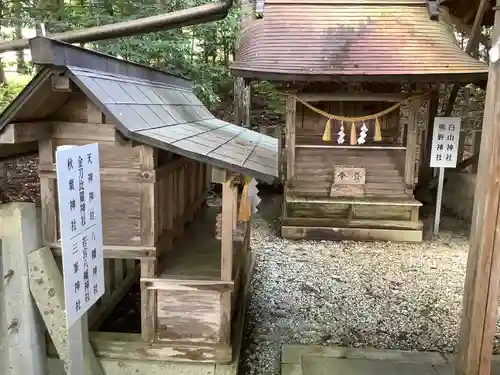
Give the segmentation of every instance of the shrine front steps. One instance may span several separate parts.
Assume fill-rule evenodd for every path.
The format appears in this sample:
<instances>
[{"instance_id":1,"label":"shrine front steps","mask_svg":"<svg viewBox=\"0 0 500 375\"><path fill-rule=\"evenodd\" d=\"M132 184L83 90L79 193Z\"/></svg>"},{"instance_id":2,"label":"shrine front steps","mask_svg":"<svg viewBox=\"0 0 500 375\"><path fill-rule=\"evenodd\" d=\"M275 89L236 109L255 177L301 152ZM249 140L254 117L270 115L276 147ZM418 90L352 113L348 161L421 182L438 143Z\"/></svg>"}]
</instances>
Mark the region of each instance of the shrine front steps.
<instances>
[{"instance_id":1,"label":"shrine front steps","mask_svg":"<svg viewBox=\"0 0 500 375\"><path fill-rule=\"evenodd\" d=\"M423 238L423 224L418 218L419 208L422 204L413 198L379 198L375 197L353 198L346 198L312 197L287 194L284 212L281 222L281 233L284 238L292 239L329 240L389 241L400 242L421 242Z\"/></svg>"}]
</instances>

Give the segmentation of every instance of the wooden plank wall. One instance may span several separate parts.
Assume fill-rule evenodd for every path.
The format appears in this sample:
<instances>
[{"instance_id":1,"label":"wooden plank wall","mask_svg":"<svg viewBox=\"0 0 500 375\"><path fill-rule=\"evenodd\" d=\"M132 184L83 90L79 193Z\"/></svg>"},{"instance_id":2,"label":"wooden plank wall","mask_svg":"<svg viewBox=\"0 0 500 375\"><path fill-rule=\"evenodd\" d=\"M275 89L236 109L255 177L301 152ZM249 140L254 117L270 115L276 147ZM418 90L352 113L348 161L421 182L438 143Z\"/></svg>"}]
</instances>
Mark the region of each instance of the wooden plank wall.
<instances>
[{"instance_id":1,"label":"wooden plank wall","mask_svg":"<svg viewBox=\"0 0 500 375\"><path fill-rule=\"evenodd\" d=\"M404 172L405 150L356 149L336 148L296 148L295 178L291 183L291 190L297 194L328 197L333 179L333 165L342 165L356 167L364 167L366 171L366 177L365 192L366 196L372 196L402 198L406 197L405 185L403 176Z\"/></svg>"},{"instance_id":2,"label":"wooden plank wall","mask_svg":"<svg viewBox=\"0 0 500 375\"><path fill-rule=\"evenodd\" d=\"M57 197L55 166L55 153L58 145L81 145L93 142L99 142L101 169L101 185L103 208L104 241L108 248L105 252L105 269L106 291L104 296L89 312L89 326L95 329L100 325L125 294L138 276L135 259L108 259L115 257L110 253L123 247L132 247L141 244L138 200L140 191L137 182L141 181L139 165L139 150L115 145L114 125L104 123L105 119L99 109L82 94L75 93L70 101L55 114L49 121L39 125L48 127L47 137L39 142L39 170L41 185L42 230L44 245L50 246L61 254L58 242L60 236ZM58 262L62 272L60 257Z\"/></svg>"},{"instance_id":3,"label":"wooden plank wall","mask_svg":"<svg viewBox=\"0 0 500 375\"><path fill-rule=\"evenodd\" d=\"M165 252L171 247L173 239L183 234L184 226L186 222L190 222L193 218L194 213L197 211L206 199L207 190L209 185L208 172L207 174L208 166L206 164L178 156L168 152L160 150L159 155L157 179L155 185L155 238L157 245L157 256L161 256Z\"/></svg>"},{"instance_id":4,"label":"wooden plank wall","mask_svg":"<svg viewBox=\"0 0 500 375\"><path fill-rule=\"evenodd\" d=\"M153 187L154 199L143 207L144 213L152 213L154 221L153 226L153 240L156 251L155 259L151 260L141 259L141 278L155 278L162 270L158 268L160 260L172 247L175 239L183 235L185 225L193 220L195 212L201 208L206 199L209 182L208 165L161 150L155 150L153 157L157 173L155 174L156 182ZM157 316L155 316L157 309L157 291L147 287L146 283L141 283L141 330L142 338L146 341L154 341L157 334Z\"/></svg>"}]
</instances>

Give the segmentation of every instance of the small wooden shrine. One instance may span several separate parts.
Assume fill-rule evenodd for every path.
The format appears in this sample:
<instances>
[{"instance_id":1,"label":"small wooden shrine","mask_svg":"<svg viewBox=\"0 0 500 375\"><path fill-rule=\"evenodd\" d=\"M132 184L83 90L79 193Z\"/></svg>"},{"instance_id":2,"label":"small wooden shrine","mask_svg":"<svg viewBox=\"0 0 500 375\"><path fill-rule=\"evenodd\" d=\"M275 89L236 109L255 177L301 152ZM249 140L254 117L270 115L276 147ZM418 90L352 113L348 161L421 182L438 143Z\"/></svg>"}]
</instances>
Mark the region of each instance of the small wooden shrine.
<instances>
[{"instance_id":1,"label":"small wooden shrine","mask_svg":"<svg viewBox=\"0 0 500 375\"><path fill-rule=\"evenodd\" d=\"M0 117L0 145L38 145L43 240L57 258L61 255L56 185L55 151L58 146L98 143L100 156L106 293L89 314L90 341L97 353L105 353L106 358L153 360L230 364L239 352L246 285L252 262L249 250L249 202L245 193L252 178L271 180L277 175L277 140L214 118L193 93L189 82L179 77L50 39L40 37L30 40L33 61L42 67L39 72ZM141 334L95 332L140 276L141 291ZM207 191L211 182L223 184L222 207L206 207ZM48 330L65 326L65 320L51 326L46 320ZM216 217L221 219L219 240L216 235ZM55 350L64 344L51 335Z\"/></svg>"},{"instance_id":2,"label":"small wooden shrine","mask_svg":"<svg viewBox=\"0 0 500 375\"><path fill-rule=\"evenodd\" d=\"M442 82L470 82L486 79L488 66L464 53L456 43L449 18L434 2L424 0L410 1L294 1L266 0L258 16L249 5L242 24L241 37L232 70L233 75L243 78L247 90L252 80L269 80L279 86L286 98L286 113L285 134L277 133L280 142L280 168L284 189L281 233L288 238L417 241L422 241L423 226L419 218L420 202L415 199L413 191L421 170L428 169L432 126L437 107L437 83Z\"/></svg>"}]
</instances>

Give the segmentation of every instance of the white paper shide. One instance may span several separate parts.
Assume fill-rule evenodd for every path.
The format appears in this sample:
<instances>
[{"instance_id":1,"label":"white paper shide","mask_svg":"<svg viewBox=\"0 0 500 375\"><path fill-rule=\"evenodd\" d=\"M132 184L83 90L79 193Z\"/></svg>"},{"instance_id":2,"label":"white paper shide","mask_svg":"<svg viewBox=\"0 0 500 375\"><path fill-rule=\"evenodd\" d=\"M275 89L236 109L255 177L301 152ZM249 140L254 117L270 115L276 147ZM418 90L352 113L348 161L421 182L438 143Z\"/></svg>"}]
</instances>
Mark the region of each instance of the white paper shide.
<instances>
[{"instance_id":1,"label":"white paper shide","mask_svg":"<svg viewBox=\"0 0 500 375\"><path fill-rule=\"evenodd\" d=\"M104 293L104 262L103 249L99 155L97 143L88 145L58 148L56 152L56 161L61 237L63 260L64 286L68 327L72 326Z\"/></svg>"},{"instance_id":2,"label":"white paper shide","mask_svg":"<svg viewBox=\"0 0 500 375\"><path fill-rule=\"evenodd\" d=\"M436 117L434 123L432 146L431 156L430 157L430 167L443 168L453 168L457 166L458 149L460 134L460 129L461 117Z\"/></svg>"},{"instance_id":3,"label":"white paper shide","mask_svg":"<svg viewBox=\"0 0 500 375\"><path fill-rule=\"evenodd\" d=\"M261 201L260 197L258 195L257 181L254 179L252 179L248 186L248 195L251 207L251 214L255 214L258 210L258 206Z\"/></svg>"}]
</instances>

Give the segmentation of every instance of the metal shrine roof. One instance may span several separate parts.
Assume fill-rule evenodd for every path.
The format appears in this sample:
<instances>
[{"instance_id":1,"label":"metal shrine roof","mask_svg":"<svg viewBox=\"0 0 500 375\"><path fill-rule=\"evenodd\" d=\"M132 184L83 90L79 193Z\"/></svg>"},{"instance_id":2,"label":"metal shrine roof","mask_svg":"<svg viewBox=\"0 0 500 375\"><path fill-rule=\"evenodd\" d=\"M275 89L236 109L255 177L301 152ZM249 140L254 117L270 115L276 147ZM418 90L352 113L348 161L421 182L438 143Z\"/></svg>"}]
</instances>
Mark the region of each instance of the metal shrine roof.
<instances>
[{"instance_id":1,"label":"metal shrine roof","mask_svg":"<svg viewBox=\"0 0 500 375\"><path fill-rule=\"evenodd\" d=\"M84 94L91 98L104 114L114 120L118 131L128 138L193 159L269 181L277 175L278 143L276 139L215 118L193 93L189 84L182 84L177 76L172 84L167 74L156 80L149 79L143 74L127 75L116 73L117 69L111 71L90 69L83 66L65 65L63 71L55 67L46 64L46 68L35 77L26 88L0 116L0 132L5 125L12 122L30 121L48 116L62 106L68 97L61 93L52 93L47 95L45 84L53 74L63 74L68 76ZM101 60L104 56L70 45L71 52L78 48L77 53L88 54L87 59L90 63L93 56ZM51 41L58 49L66 43ZM112 66L109 64L88 64L98 67ZM105 59L115 59L106 55ZM154 71L154 76L158 75L158 71ZM45 105L39 103L45 101Z\"/></svg>"},{"instance_id":2,"label":"metal shrine roof","mask_svg":"<svg viewBox=\"0 0 500 375\"><path fill-rule=\"evenodd\" d=\"M487 65L471 57L461 50L456 41L451 26L444 15L437 21L430 20L425 0L358 0L354 1L326 0L266 0L262 18L249 21L243 33L236 56L236 60L231 69L234 75L250 78L285 80L365 80L369 79L396 80L403 78L449 81L468 81L487 78Z\"/></svg>"}]
</instances>

